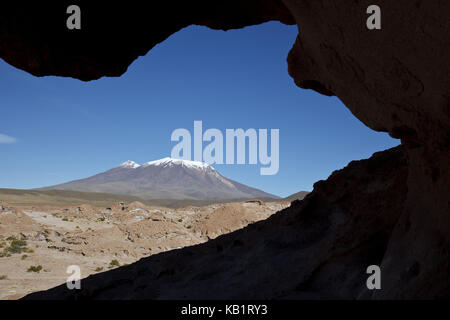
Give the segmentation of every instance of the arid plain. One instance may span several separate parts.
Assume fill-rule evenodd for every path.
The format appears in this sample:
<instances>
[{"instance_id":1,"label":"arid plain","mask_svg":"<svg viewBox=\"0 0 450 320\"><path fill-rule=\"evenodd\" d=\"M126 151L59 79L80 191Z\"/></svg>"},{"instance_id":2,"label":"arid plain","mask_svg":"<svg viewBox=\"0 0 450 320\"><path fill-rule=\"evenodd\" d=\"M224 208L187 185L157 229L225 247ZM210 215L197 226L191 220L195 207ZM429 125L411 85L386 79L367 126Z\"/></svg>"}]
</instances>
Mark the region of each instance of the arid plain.
<instances>
[{"instance_id":1,"label":"arid plain","mask_svg":"<svg viewBox=\"0 0 450 320\"><path fill-rule=\"evenodd\" d=\"M30 193L21 193L7 196L3 192L0 204L0 299L17 299L32 292L48 289L66 282L68 277L67 266L76 265L80 267L82 279L90 275L135 262L144 257L159 253L205 242L216 237L242 228L254 222L266 219L276 212L291 205L288 201L278 201L266 202L258 200L224 203L205 203L200 206L187 206L176 208L171 208L134 201L130 202L118 200L107 205L100 203L95 199L88 199L85 204L75 204L79 199L68 200L60 194ZM116 200L105 197L106 201ZM6 197L10 202L3 201Z\"/></svg>"}]
</instances>

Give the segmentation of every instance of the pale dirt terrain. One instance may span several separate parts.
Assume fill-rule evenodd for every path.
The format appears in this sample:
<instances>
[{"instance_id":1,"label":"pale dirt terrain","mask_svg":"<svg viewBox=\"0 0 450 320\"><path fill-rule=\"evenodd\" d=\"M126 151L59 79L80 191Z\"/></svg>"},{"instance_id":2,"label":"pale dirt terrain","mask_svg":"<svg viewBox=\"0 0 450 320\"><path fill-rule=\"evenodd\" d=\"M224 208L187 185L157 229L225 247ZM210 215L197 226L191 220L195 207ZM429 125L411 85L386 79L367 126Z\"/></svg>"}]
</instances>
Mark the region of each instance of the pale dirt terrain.
<instances>
[{"instance_id":1,"label":"pale dirt terrain","mask_svg":"<svg viewBox=\"0 0 450 320\"><path fill-rule=\"evenodd\" d=\"M81 269L81 278L117 267L110 264L114 259L121 265L132 263L144 257L161 252L205 242L220 235L240 229L251 223L268 218L274 213L289 206L289 202L278 202L248 201L246 202L222 203L199 207L192 206L178 209L171 209L159 207L149 207L137 201L129 204L117 203L105 208L99 208L89 205L62 207L43 206L25 207L13 207L5 203L0 203L0 299L16 299L35 291L45 290L64 283L69 275L66 271L69 265L78 265ZM43 268L39 272L27 271L31 266Z\"/></svg>"}]
</instances>

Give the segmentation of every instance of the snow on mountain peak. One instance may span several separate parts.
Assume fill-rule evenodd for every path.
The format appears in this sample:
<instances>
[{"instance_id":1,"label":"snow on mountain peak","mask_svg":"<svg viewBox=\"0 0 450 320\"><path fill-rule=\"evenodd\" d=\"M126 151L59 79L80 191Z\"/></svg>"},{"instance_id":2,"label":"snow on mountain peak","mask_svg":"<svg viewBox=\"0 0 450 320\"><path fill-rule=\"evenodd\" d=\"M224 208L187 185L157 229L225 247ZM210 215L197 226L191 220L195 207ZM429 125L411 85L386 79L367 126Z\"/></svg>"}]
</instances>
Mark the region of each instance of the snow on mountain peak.
<instances>
[{"instance_id":1,"label":"snow on mountain peak","mask_svg":"<svg viewBox=\"0 0 450 320\"><path fill-rule=\"evenodd\" d=\"M180 165L189 168L204 170L208 168L214 169L208 164L203 162L187 160L170 158L171 157L169 157L157 160L146 163L144 166L156 166L169 167L177 165Z\"/></svg>"},{"instance_id":2,"label":"snow on mountain peak","mask_svg":"<svg viewBox=\"0 0 450 320\"><path fill-rule=\"evenodd\" d=\"M130 168L135 169L141 166L137 163L133 161L129 160L125 162L120 165L120 167L126 168Z\"/></svg>"}]
</instances>

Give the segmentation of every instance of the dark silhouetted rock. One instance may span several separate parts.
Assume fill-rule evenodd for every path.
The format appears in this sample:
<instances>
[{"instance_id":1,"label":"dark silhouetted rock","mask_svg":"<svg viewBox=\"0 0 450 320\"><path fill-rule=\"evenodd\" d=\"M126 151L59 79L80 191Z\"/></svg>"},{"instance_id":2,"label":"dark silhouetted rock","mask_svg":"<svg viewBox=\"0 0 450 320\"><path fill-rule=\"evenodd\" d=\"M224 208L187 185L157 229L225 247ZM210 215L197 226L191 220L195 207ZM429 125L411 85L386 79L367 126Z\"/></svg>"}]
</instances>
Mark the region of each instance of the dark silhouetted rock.
<instances>
[{"instance_id":1,"label":"dark silhouetted rock","mask_svg":"<svg viewBox=\"0 0 450 320\"><path fill-rule=\"evenodd\" d=\"M369 31L366 27L368 1L287 0L279 1L238 0L216 1L152 1L149 9L140 2L129 1L125 4L104 6L98 2L83 3L83 28L81 32L71 32L66 29L64 12L69 3L48 4L41 1L30 4L24 9L23 4L7 1L0 11L0 56L9 63L38 76L51 75L69 76L85 80L97 79L102 76L120 76L131 62L173 33L190 24L197 24L219 29L237 28L273 20L298 24L300 33L288 57L289 72L300 87L339 97L358 119L374 130L388 132L391 136L401 139L408 162L407 187L404 194L406 198L386 195L385 200L402 211L395 225L382 260L384 279L383 289L375 294L374 298L419 298L450 297L450 145L450 63L447 56L450 49L450 2L440 1L380 0L376 2L382 9L382 30ZM360 212L361 219L372 219L362 213L376 207L377 201L359 208L355 206ZM375 173L367 176L367 185L380 179ZM123 285L134 286L131 277ZM262 269L253 277L262 279ZM280 256L286 252L287 248L279 248ZM269 227L276 220L270 219L265 226ZM323 217L314 217L320 226ZM342 189L343 185L336 185L335 193ZM268 282L274 291L277 284ZM333 272L340 275L337 265ZM388 171L389 162L383 166ZM273 269L267 266L267 274ZM273 233L278 228L273 224ZM353 270L350 265L344 270ZM323 212L328 209L324 203ZM209 271L214 275L214 267ZM240 290L236 287L236 297Z\"/></svg>"}]
</instances>

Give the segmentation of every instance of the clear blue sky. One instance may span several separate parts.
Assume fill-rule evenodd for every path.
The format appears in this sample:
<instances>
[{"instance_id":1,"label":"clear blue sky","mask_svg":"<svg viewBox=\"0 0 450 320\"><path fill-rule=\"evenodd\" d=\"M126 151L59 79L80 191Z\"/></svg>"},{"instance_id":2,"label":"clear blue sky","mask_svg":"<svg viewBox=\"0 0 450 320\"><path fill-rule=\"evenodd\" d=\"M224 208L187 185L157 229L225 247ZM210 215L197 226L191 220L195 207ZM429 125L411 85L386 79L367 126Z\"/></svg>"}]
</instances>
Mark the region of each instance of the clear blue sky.
<instances>
[{"instance_id":1,"label":"clear blue sky","mask_svg":"<svg viewBox=\"0 0 450 320\"><path fill-rule=\"evenodd\" d=\"M217 128L223 130L230 128L280 128L280 169L277 175L261 177L258 165L214 165L224 176L284 197L299 190L311 190L314 182L328 177L332 171L343 167L351 160L370 157L374 152L392 147L400 143L385 134L372 131L366 127L335 97L326 97L312 91L298 88L288 74L286 58L297 34L297 29L272 22L263 25L225 32L199 27L189 27L176 34L133 63L121 78L105 78L88 83L68 78L48 77L36 78L0 60L0 188L32 188L56 184L92 175L116 166L129 159L141 163L169 156L175 143L170 141L171 132L177 128L186 128L193 131L193 120L202 120L204 128Z\"/></svg>"}]
</instances>

